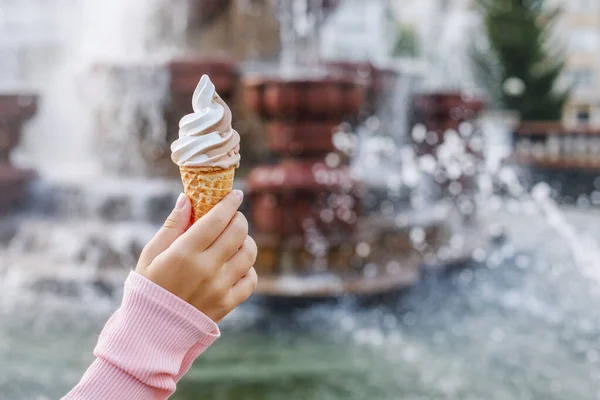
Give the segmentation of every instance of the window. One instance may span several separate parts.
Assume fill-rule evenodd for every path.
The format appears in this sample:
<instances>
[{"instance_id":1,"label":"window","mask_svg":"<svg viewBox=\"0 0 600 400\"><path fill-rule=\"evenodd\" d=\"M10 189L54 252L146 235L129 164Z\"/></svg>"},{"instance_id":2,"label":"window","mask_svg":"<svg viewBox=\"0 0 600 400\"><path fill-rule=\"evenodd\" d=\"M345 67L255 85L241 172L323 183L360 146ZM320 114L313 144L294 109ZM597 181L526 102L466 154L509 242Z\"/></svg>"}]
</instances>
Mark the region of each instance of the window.
<instances>
[{"instance_id":1,"label":"window","mask_svg":"<svg viewBox=\"0 0 600 400\"><path fill-rule=\"evenodd\" d=\"M593 69L580 68L582 69L578 69L572 70L568 73L569 77L569 83L573 86L579 88L588 87L594 84L595 79L595 75Z\"/></svg>"},{"instance_id":2,"label":"window","mask_svg":"<svg viewBox=\"0 0 600 400\"><path fill-rule=\"evenodd\" d=\"M590 120L591 115L590 111L590 107L586 107L579 107L576 111L576 121L579 123L588 123Z\"/></svg>"},{"instance_id":3,"label":"window","mask_svg":"<svg viewBox=\"0 0 600 400\"><path fill-rule=\"evenodd\" d=\"M586 13L590 12L599 11L600 9L600 5L597 0L570 0L564 3L568 4L567 5L569 10L576 12L586 12Z\"/></svg>"},{"instance_id":4,"label":"window","mask_svg":"<svg viewBox=\"0 0 600 400\"><path fill-rule=\"evenodd\" d=\"M600 30L595 29L591 28L583 28L579 29L574 29L571 33L570 42L570 46L571 50L587 52L595 52L600 49Z\"/></svg>"}]
</instances>

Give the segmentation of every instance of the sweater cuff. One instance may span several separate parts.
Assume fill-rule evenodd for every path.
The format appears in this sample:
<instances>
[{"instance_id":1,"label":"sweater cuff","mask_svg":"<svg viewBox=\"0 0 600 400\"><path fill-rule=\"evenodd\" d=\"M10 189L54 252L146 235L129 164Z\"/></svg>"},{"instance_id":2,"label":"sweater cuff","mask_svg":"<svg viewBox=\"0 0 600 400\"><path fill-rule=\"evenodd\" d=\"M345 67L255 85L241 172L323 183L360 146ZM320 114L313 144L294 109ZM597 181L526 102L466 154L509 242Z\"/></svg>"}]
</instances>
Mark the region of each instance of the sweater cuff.
<instances>
[{"instance_id":1,"label":"sweater cuff","mask_svg":"<svg viewBox=\"0 0 600 400\"><path fill-rule=\"evenodd\" d=\"M126 281L122 304L119 310L112 316L101 334L94 354L99 358L106 361L127 373L143 383L161 390L174 391L176 382L185 374L195 359L221 335L217 324L204 314L188 303L137 273L132 271Z\"/></svg>"}]
</instances>

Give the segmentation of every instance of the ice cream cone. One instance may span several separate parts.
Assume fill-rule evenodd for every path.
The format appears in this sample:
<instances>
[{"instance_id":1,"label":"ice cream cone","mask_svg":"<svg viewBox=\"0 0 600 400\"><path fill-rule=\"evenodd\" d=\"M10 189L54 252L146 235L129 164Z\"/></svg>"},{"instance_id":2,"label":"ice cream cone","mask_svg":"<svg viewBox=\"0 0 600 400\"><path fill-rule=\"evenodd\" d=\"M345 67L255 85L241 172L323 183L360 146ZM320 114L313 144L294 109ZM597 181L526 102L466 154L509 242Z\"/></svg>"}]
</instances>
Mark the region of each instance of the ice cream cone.
<instances>
[{"instance_id":1,"label":"ice cream cone","mask_svg":"<svg viewBox=\"0 0 600 400\"><path fill-rule=\"evenodd\" d=\"M235 167L226 169L211 167L190 167L180 166L180 172L186 195L190 198L193 210L192 219L192 224L207 213L227 195L232 191L233 183L235 172Z\"/></svg>"},{"instance_id":2,"label":"ice cream cone","mask_svg":"<svg viewBox=\"0 0 600 400\"><path fill-rule=\"evenodd\" d=\"M173 162L179 166L182 180L187 195L191 201L193 209L192 222L196 221L206 214L228 194L232 191L235 169L239 166L240 160L239 148L240 140L239 134L231 127L232 114L230 109L217 94L214 85L208 76L204 75L197 86L192 99L192 107L194 112L183 117L179 125L179 137L171 146Z\"/></svg>"}]
</instances>

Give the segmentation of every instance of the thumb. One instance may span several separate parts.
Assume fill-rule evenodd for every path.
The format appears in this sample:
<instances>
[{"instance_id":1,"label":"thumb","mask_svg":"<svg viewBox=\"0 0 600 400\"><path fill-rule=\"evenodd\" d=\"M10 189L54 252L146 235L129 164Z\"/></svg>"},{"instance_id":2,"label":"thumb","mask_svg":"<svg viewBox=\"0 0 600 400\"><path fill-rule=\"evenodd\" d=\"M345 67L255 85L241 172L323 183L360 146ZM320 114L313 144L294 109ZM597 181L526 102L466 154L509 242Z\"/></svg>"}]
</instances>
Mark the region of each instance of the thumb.
<instances>
[{"instance_id":1,"label":"thumb","mask_svg":"<svg viewBox=\"0 0 600 400\"><path fill-rule=\"evenodd\" d=\"M178 198L174 209L166 220L162 227L153 238L145 247L140 257L139 264L145 267L151 264L154 259L170 247L175 241L179 237L186 231L190 224L191 218L191 203L188 197L182 192Z\"/></svg>"}]
</instances>

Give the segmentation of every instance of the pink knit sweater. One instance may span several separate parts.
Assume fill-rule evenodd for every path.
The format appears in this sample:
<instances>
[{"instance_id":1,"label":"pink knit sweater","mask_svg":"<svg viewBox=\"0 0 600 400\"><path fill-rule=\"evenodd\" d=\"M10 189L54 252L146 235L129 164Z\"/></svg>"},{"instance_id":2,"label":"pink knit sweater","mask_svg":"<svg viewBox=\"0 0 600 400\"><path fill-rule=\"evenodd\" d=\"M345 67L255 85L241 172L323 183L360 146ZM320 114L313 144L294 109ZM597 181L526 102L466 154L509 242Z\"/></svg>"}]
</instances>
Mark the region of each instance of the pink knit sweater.
<instances>
[{"instance_id":1,"label":"pink knit sweater","mask_svg":"<svg viewBox=\"0 0 600 400\"><path fill-rule=\"evenodd\" d=\"M110 319L100 335L94 354L97 358L86 372L79 384L62 400L124 400L167 399L175 390L176 384L191 366L194 360L221 335L216 323L191 305L140 275L132 271L126 281L122 305Z\"/></svg>"}]
</instances>

